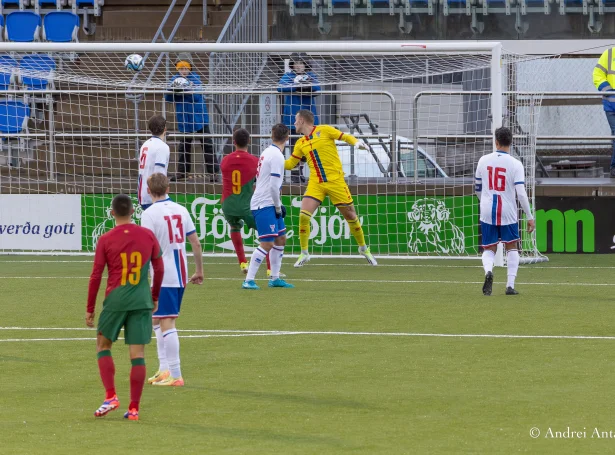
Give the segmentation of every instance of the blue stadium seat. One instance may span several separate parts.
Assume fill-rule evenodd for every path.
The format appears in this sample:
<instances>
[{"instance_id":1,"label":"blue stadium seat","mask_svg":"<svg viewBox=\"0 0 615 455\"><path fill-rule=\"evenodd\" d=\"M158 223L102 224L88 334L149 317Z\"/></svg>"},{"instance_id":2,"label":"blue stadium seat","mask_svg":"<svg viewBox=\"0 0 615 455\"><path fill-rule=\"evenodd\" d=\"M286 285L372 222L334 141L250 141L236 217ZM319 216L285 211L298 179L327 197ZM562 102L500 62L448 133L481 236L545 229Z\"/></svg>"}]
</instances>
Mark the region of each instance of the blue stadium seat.
<instances>
[{"instance_id":1,"label":"blue stadium seat","mask_svg":"<svg viewBox=\"0 0 615 455\"><path fill-rule=\"evenodd\" d=\"M41 17L33 12L27 11L17 11L7 15L6 19L5 36L7 40L18 42L30 42L38 40L40 31L41 21Z\"/></svg>"},{"instance_id":2,"label":"blue stadium seat","mask_svg":"<svg viewBox=\"0 0 615 455\"><path fill-rule=\"evenodd\" d=\"M34 0L38 2L39 6L43 7L44 6L49 6L56 7L57 5L57 1L55 0ZM60 2L60 5L62 5L62 2Z\"/></svg>"},{"instance_id":3,"label":"blue stadium seat","mask_svg":"<svg viewBox=\"0 0 615 455\"><path fill-rule=\"evenodd\" d=\"M53 58L45 54L24 55L20 63L20 78L23 85L29 90L42 90L46 89L52 76L52 72L56 69L56 64Z\"/></svg>"},{"instance_id":4,"label":"blue stadium seat","mask_svg":"<svg viewBox=\"0 0 615 455\"><path fill-rule=\"evenodd\" d=\"M25 104L18 101L4 100L0 102L0 133L9 134L19 133L25 130L27 126L27 122L30 115L30 108Z\"/></svg>"},{"instance_id":5,"label":"blue stadium seat","mask_svg":"<svg viewBox=\"0 0 615 455\"><path fill-rule=\"evenodd\" d=\"M0 90L8 90L10 86L15 80L15 74L18 67L17 61L13 58L7 55L2 55L0 58Z\"/></svg>"},{"instance_id":6,"label":"blue stadium seat","mask_svg":"<svg viewBox=\"0 0 615 455\"><path fill-rule=\"evenodd\" d=\"M53 11L45 15L43 25L43 39L47 41L56 42L76 42L77 40L80 23L79 17L75 14L69 11Z\"/></svg>"},{"instance_id":7,"label":"blue stadium seat","mask_svg":"<svg viewBox=\"0 0 615 455\"><path fill-rule=\"evenodd\" d=\"M20 0L2 0L2 5L6 7L7 6L20 6Z\"/></svg>"},{"instance_id":8,"label":"blue stadium seat","mask_svg":"<svg viewBox=\"0 0 615 455\"><path fill-rule=\"evenodd\" d=\"M4 40L3 39L4 33L3 34L4 24L4 16L0 15L0 41Z\"/></svg>"},{"instance_id":9,"label":"blue stadium seat","mask_svg":"<svg viewBox=\"0 0 615 455\"><path fill-rule=\"evenodd\" d=\"M75 1L78 8L81 7L94 6L95 4L95 0L72 0Z\"/></svg>"}]
</instances>

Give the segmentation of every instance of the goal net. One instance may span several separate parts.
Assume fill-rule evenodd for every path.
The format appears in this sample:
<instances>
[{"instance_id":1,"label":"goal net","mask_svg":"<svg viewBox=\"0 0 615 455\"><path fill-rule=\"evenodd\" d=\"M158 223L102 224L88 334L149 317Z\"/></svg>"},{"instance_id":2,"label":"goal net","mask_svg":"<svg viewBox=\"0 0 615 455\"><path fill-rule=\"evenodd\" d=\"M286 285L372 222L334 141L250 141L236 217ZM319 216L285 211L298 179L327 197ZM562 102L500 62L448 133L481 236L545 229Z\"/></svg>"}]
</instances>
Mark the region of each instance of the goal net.
<instances>
[{"instance_id":1,"label":"goal net","mask_svg":"<svg viewBox=\"0 0 615 455\"><path fill-rule=\"evenodd\" d=\"M0 163L0 251L92 253L100 235L114 226L109 207L114 194L127 193L136 197L139 148L149 136L146 120L157 113L166 116L171 157L169 175L187 174L172 184L172 198L186 206L194 218L205 253L228 254L234 252L220 204L222 185L209 157L212 149L217 163L232 149L232 129L244 126L252 135L250 152L256 155L268 144L272 124L288 122L299 107L313 109L320 124L329 124L370 144L366 152L339 141L338 149L350 190L372 252L382 257L475 257L479 254L478 201L474 193L474 170L480 156L493 150L493 128L506 125L514 131L513 154L524 163L530 202L534 202L535 142L545 67L549 59L510 54L495 43L420 44L399 42L353 43L301 43L273 44L180 44L100 43L90 44L0 43ZM312 217L310 247L312 254L353 256L357 250L348 226L327 199ZM282 200L288 208L288 254L299 253L298 225L299 205L310 176L307 166L285 174ZM177 89L170 84L178 74L175 65L179 60L190 61L192 85ZM542 260L533 236L526 234L522 217L522 247L525 260ZM135 73L124 66L127 55L136 53L144 57L144 69ZM246 227L242 233L248 252L257 245L257 236ZM137 205L134 218L139 223L141 210ZM207 114L198 115L197 103Z\"/></svg>"}]
</instances>

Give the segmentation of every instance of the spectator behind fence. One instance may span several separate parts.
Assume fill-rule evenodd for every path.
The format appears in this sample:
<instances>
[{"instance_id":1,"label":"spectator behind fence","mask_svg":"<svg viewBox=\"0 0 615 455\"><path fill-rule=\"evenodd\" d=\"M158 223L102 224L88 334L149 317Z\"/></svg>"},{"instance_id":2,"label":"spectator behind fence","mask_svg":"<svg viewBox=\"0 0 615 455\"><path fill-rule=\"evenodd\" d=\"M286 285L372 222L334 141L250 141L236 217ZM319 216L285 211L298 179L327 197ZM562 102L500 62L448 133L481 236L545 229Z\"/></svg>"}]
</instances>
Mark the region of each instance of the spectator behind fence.
<instances>
[{"instance_id":1,"label":"spectator behind fence","mask_svg":"<svg viewBox=\"0 0 615 455\"><path fill-rule=\"evenodd\" d=\"M290 130L292 136L297 134L294 126L296 113L301 110L310 110L314 115L316 125L320 124L317 116L315 98L321 89L316 74L312 71L307 59L307 55L303 53L295 53L291 55L290 64L291 71L284 74L279 81L278 91L285 94L283 101L282 121ZM291 181L303 181L301 164L301 167L291 172ZM292 151L297 138L291 138L289 142L291 152Z\"/></svg>"},{"instance_id":2,"label":"spectator behind fence","mask_svg":"<svg viewBox=\"0 0 615 455\"><path fill-rule=\"evenodd\" d=\"M200 77L194 70L193 62L190 53L179 53L175 62L178 73L170 80L173 93L165 95L166 101L175 103L176 116L179 132L187 134L210 134L208 109L203 94L199 93L182 93L186 90L190 91L201 87L202 83ZM172 177L171 182L186 178L192 169L191 149L193 137L179 137L180 144L178 150L179 156L178 173ZM200 141L203 147L205 171L205 181L216 180L219 167L217 162L211 137L202 136L194 138Z\"/></svg>"},{"instance_id":3,"label":"spectator behind fence","mask_svg":"<svg viewBox=\"0 0 615 455\"><path fill-rule=\"evenodd\" d=\"M596 88L602 92L605 92L605 96L602 98L602 102L606 117L609 124L612 136L615 136L615 64L613 64L613 52L615 48L611 48L603 52L593 70L593 81ZM610 177L615 179L615 141L613 141L613 148L610 165Z\"/></svg>"}]
</instances>

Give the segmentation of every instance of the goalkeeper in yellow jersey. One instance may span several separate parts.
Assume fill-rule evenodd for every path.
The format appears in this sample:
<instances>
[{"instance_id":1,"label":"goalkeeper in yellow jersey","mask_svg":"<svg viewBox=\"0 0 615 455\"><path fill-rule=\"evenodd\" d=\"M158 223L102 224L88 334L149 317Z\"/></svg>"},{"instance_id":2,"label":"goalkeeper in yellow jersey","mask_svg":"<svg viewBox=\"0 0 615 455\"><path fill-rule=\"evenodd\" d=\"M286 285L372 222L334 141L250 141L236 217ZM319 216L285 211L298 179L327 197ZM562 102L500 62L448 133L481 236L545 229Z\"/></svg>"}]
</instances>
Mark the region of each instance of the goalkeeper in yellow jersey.
<instances>
[{"instance_id":1,"label":"goalkeeper in yellow jersey","mask_svg":"<svg viewBox=\"0 0 615 455\"><path fill-rule=\"evenodd\" d=\"M299 222L299 233L301 249L301 253L294 267L301 267L310 260L308 249L311 217L327 196L345 218L359 246L359 253L364 256L371 265L378 265L365 241L364 233L353 204L353 200L348 187L344 179L344 172L335 141L340 140L362 149L367 149L367 145L362 141L349 134L343 133L332 126L324 125L314 126L314 114L308 110L299 110L296 115L294 124L296 131L304 136L297 140L290 158L285 161L285 169L290 170L297 166L304 157L307 162L310 170L310 179L302 201Z\"/></svg>"}]
</instances>

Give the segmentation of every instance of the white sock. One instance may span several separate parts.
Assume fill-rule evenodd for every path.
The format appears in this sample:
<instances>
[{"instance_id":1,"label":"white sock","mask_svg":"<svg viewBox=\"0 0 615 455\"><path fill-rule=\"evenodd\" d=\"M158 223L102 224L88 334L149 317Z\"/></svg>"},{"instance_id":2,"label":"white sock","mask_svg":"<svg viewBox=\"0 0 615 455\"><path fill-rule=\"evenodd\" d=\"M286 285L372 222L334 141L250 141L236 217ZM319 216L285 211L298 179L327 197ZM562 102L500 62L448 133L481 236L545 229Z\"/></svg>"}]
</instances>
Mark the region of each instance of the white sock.
<instances>
[{"instance_id":1,"label":"white sock","mask_svg":"<svg viewBox=\"0 0 615 455\"><path fill-rule=\"evenodd\" d=\"M159 371L165 371L169 369L167 361L166 353L164 345L164 341L161 328L159 324L153 327L155 333L157 344L157 351L159 362Z\"/></svg>"},{"instance_id":2,"label":"white sock","mask_svg":"<svg viewBox=\"0 0 615 455\"><path fill-rule=\"evenodd\" d=\"M166 349L166 355L170 371L173 378L180 378L181 376L179 349L179 340L176 328L174 328L163 332L165 351Z\"/></svg>"},{"instance_id":3,"label":"white sock","mask_svg":"<svg viewBox=\"0 0 615 455\"><path fill-rule=\"evenodd\" d=\"M270 255L271 271L271 279L273 280L279 278L280 271L282 263L282 259L284 250L284 246L278 246L274 245L269 254Z\"/></svg>"},{"instance_id":4,"label":"white sock","mask_svg":"<svg viewBox=\"0 0 615 455\"><path fill-rule=\"evenodd\" d=\"M507 287L510 287L514 289L516 277L519 265L520 258L519 254L517 250L509 250L507 253L507 268L508 274Z\"/></svg>"},{"instance_id":5,"label":"white sock","mask_svg":"<svg viewBox=\"0 0 615 455\"><path fill-rule=\"evenodd\" d=\"M246 281L254 280L259 268L261 264L265 259L268 253L259 247L252 254L246 278Z\"/></svg>"},{"instance_id":6,"label":"white sock","mask_svg":"<svg viewBox=\"0 0 615 455\"><path fill-rule=\"evenodd\" d=\"M495 252L491 251L493 250L485 249L482 255L482 263L486 274L493 271L495 255Z\"/></svg>"}]
</instances>

